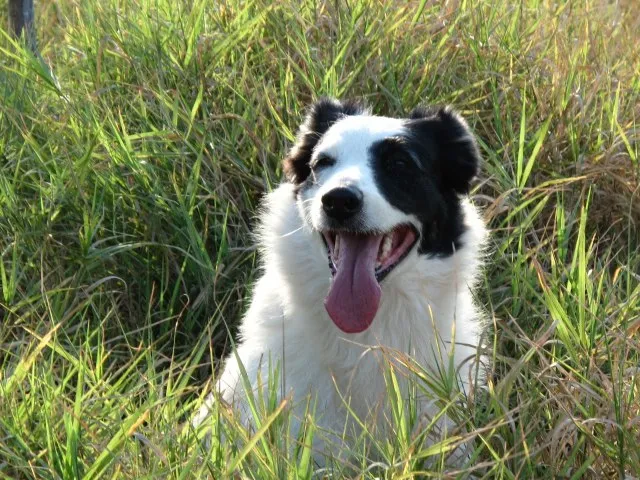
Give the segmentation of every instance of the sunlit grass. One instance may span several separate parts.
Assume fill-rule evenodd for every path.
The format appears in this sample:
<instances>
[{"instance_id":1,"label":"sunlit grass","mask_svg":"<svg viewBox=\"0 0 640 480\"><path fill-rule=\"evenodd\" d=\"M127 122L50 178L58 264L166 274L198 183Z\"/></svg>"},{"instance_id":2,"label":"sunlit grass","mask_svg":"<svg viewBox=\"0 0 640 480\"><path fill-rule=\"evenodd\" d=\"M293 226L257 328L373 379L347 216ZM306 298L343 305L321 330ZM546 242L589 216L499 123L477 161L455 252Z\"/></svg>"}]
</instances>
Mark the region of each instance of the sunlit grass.
<instances>
[{"instance_id":1,"label":"sunlit grass","mask_svg":"<svg viewBox=\"0 0 640 480\"><path fill-rule=\"evenodd\" d=\"M292 2L45 1L37 3L39 42L46 65L0 31L0 476L4 478L310 478L314 474L366 478L463 477L472 472L479 478L614 478L640 474L639 367L640 293L638 121L640 100L640 21L633 2L507 2ZM452 379L404 361L387 375L392 435L381 435L368 425L341 458L328 458L324 470L314 464L311 440L320 436L337 439L346 432L323 432L314 423L314 398L304 419L292 419L272 377L269 398L255 398L251 405L258 429L248 432L223 405L214 404L211 444L200 442L187 422L211 385L209 380L245 305L255 276L256 256L249 233L260 197L281 179L280 160L292 140L306 104L319 95L364 98L377 113L399 115L419 104L452 104L465 115L479 140L486 163L472 198L483 209L493 233L480 299L489 312L488 353L493 362L487 387L464 398L449 388ZM446 415L467 426L434 443L426 439L434 426L416 413L409 398L430 393ZM447 451L470 441L470 461L454 470L446 463ZM291 421L304 421L297 439L286 435ZM412 377L410 392L401 391L399 376Z\"/></svg>"}]
</instances>

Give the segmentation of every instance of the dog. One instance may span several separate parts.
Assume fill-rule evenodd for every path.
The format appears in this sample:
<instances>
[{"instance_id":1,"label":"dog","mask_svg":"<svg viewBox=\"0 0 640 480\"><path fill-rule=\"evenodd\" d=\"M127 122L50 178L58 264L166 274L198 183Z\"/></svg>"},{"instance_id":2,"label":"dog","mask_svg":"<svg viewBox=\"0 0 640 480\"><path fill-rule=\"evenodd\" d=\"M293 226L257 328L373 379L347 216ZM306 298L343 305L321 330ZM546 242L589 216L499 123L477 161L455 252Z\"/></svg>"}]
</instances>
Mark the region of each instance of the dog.
<instances>
[{"instance_id":1,"label":"dog","mask_svg":"<svg viewBox=\"0 0 640 480\"><path fill-rule=\"evenodd\" d=\"M479 213L466 196L479 170L480 156L477 144L463 118L450 108L413 110L407 118L377 117L359 103L322 98L309 108L294 145L282 163L286 181L265 197L258 234L263 273L255 285L251 304L239 327L240 338L218 381L216 392L208 398L193 421L194 427L203 424L216 397L233 406L247 426L253 424L244 385L265 389L276 365L280 367L281 394L290 397L294 414L293 429L300 427L310 395L315 408L316 423L326 432L344 432L347 423L355 433L358 423L348 420L353 416L366 417L377 411L387 392L384 364L375 352L386 351L410 357L419 365L433 369L453 366L460 390L468 390L478 377L483 317L473 298L487 232ZM343 435L334 434L330 442L317 435L313 446L320 454L332 444L338 451L349 447ZM422 408L437 416L437 409L425 401ZM378 413L381 425L389 416Z\"/></svg>"}]
</instances>

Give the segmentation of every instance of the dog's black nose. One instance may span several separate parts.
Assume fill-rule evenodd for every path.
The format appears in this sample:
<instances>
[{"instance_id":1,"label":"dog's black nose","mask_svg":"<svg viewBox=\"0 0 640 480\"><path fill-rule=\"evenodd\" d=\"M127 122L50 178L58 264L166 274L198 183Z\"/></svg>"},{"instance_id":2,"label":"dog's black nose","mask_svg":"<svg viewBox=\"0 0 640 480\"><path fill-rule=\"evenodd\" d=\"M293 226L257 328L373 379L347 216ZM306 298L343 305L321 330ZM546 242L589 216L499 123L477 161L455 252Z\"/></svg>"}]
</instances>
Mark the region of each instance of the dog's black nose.
<instances>
[{"instance_id":1,"label":"dog's black nose","mask_svg":"<svg viewBox=\"0 0 640 480\"><path fill-rule=\"evenodd\" d=\"M345 220L350 218L361 211L363 203L363 196L362 191L352 186L348 187L341 187L333 189L322 196L323 209L328 216L337 220Z\"/></svg>"}]
</instances>

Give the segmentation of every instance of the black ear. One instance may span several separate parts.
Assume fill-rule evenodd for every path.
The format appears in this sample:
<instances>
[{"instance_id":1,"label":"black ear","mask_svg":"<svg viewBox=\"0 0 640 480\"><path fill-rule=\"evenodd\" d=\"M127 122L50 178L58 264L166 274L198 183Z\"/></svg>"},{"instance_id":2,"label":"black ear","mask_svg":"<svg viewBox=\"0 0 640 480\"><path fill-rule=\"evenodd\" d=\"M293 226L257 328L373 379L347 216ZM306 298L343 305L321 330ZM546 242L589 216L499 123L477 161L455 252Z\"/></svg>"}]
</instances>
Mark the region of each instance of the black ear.
<instances>
[{"instance_id":1,"label":"black ear","mask_svg":"<svg viewBox=\"0 0 640 480\"><path fill-rule=\"evenodd\" d=\"M421 137L436 147L431 149L435 153L437 166L445 184L460 194L468 193L472 179L479 173L480 153L473 135L464 119L450 107L437 109L417 108L410 113L410 119L409 128L416 133L417 138Z\"/></svg>"},{"instance_id":2,"label":"black ear","mask_svg":"<svg viewBox=\"0 0 640 480\"><path fill-rule=\"evenodd\" d=\"M294 184L302 184L310 174L309 164L313 150L324 133L329 129L331 125L344 116L361 114L365 112L365 108L355 102L347 101L342 102L331 98L321 98L308 108L305 120L298 130L296 142L283 162L283 168L286 179Z\"/></svg>"}]
</instances>

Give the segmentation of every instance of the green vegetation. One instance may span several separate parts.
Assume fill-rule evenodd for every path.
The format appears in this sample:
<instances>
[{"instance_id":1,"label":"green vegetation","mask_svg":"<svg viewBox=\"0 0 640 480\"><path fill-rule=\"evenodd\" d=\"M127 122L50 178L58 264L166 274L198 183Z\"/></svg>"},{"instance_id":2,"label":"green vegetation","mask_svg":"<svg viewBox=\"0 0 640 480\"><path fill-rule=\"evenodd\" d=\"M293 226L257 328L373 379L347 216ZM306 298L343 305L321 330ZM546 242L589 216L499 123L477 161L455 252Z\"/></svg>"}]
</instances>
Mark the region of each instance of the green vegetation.
<instances>
[{"instance_id":1,"label":"green vegetation","mask_svg":"<svg viewBox=\"0 0 640 480\"><path fill-rule=\"evenodd\" d=\"M479 138L486 164L472 198L483 207L494 233L481 298L493 320L488 336L495 372L487 391L449 409L465 421L474 444L471 465L449 477L473 472L479 478L614 478L640 475L640 374L640 256L639 243L640 21L633 1L584 0L573 2L526 1L382 2L191 1L45 0L37 4L39 42L45 65L0 30L0 478L311 478L315 468L303 441L315 434L312 419L299 440L279 433L288 424L287 411L273 399L256 399L261 428L254 435L227 419L226 441L205 448L184 425L204 395L217 358L245 306L257 264L249 233L260 195L279 181L281 158L291 142L305 105L316 96L364 97L377 113L400 114L421 103L452 104L462 111ZM416 418L396 407L397 436L384 439L365 434L348 465L336 463L333 477L386 478L439 477L446 468L438 448L425 448L412 432ZM379 458L369 459L361 452L371 442L378 442ZM390 397L401 403L390 374ZM416 389L428 382L416 371Z\"/></svg>"}]
</instances>

